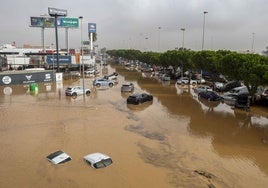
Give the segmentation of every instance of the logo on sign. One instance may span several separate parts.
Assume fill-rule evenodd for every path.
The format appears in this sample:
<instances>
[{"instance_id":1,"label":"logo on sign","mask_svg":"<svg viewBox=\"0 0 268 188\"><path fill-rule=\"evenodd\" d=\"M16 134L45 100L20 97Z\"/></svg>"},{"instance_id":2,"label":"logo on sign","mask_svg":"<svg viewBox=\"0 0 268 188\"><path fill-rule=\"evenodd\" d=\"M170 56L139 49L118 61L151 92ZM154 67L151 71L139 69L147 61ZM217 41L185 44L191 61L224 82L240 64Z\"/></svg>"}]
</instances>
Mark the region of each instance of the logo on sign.
<instances>
[{"instance_id":1,"label":"logo on sign","mask_svg":"<svg viewBox=\"0 0 268 188\"><path fill-rule=\"evenodd\" d=\"M29 82L30 79L31 81L32 75L27 76L26 74L26 78Z\"/></svg>"},{"instance_id":2,"label":"logo on sign","mask_svg":"<svg viewBox=\"0 0 268 188\"><path fill-rule=\"evenodd\" d=\"M11 77L7 76L5 76L2 78L2 82L5 84L10 84L12 80Z\"/></svg>"},{"instance_id":3,"label":"logo on sign","mask_svg":"<svg viewBox=\"0 0 268 188\"><path fill-rule=\"evenodd\" d=\"M51 79L51 75L49 74L45 74L45 79Z\"/></svg>"},{"instance_id":4,"label":"logo on sign","mask_svg":"<svg viewBox=\"0 0 268 188\"><path fill-rule=\"evenodd\" d=\"M88 32L91 33L96 33L96 23L88 23Z\"/></svg>"}]
</instances>

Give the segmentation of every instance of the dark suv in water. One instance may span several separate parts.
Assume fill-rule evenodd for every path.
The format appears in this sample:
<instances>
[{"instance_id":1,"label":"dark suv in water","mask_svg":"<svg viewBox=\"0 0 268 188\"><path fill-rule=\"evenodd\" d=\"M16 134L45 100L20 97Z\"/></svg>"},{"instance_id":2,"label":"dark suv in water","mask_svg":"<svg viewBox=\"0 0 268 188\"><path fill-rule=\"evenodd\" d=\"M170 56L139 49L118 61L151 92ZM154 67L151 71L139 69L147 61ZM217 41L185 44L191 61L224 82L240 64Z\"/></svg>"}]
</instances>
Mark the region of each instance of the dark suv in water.
<instances>
[{"instance_id":1,"label":"dark suv in water","mask_svg":"<svg viewBox=\"0 0 268 188\"><path fill-rule=\"evenodd\" d=\"M143 93L139 94L135 93L137 94L130 95L127 99L127 104L132 104L137 105L141 103L148 102L146 101L151 101L153 100L153 96L149 94Z\"/></svg>"},{"instance_id":2,"label":"dark suv in water","mask_svg":"<svg viewBox=\"0 0 268 188\"><path fill-rule=\"evenodd\" d=\"M224 87L219 88L219 91L222 92L226 92L234 88L242 86L241 82L239 81L229 81L231 82L227 82L227 83L222 86Z\"/></svg>"}]
</instances>

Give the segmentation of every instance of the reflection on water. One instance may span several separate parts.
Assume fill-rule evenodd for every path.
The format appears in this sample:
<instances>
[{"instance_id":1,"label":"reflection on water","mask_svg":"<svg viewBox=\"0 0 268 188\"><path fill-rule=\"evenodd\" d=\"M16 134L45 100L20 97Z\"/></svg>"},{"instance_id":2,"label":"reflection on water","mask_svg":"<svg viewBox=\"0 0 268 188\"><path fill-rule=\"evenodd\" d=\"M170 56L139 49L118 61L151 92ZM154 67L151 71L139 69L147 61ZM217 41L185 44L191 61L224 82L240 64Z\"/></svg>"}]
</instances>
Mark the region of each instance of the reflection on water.
<instances>
[{"instance_id":1,"label":"reflection on water","mask_svg":"<svg viewBox=\"0 0 268 188\"><path fill-rule=\"evenodd\" d=\"M252 107L249 112L232 108L224 103L208 101L200 99L196 96L191 87L178 87L174 81L163 83L152 76L144 75L134 70L128 70L121 66L109 66L102 70L103 75L118 71L118 85L105 89L97 89L92 86L93 78L85 78L86 88L91 88L92 92L90 96L73 98L64 96L64 89L70 85L81 85L81 80L74 81L66 80L62 83L40 84L38 92L33 95L29 92L29 86L18 86L0 87L0 106L1 112L0 139L1 150L0 155L1 166L0 175L0 187L83 187L87 186L92 187L211 187L266 187L268 183L268 144L268 112L267 108ZM126 104L126 99L129 94L121 93L120 89L121 83L132 82L135 86L135 92L143 91L154 95L154 101L135 106ZM98 171L91 169L83 162L82 158L85 154L98 151L109 154L114 159L114 166ZM59 166L53 166L44 159L50 152L61 149L71 155L73 159L70 163Z\"/></svg>"}]
</instances>

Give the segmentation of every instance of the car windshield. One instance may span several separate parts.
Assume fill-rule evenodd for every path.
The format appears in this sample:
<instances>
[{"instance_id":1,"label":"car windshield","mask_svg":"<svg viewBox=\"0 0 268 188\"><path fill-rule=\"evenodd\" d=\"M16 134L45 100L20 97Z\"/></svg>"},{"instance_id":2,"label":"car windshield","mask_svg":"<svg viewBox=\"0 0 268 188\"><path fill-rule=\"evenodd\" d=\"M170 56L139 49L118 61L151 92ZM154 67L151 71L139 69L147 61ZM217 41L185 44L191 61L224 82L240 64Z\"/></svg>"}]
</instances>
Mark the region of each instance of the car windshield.
<instances>
[{"instance_id":1,"label":"car windshield","mask_svg":"<svg viewBox=\"0 0 268 188\"><path fill-rule=\"evenodd\" d=\"M93 165L96 169L105 167L111 164L112 164L112 160L109 158L110 159L106 159L96 163Z\"/></svg>"}]
</instances>

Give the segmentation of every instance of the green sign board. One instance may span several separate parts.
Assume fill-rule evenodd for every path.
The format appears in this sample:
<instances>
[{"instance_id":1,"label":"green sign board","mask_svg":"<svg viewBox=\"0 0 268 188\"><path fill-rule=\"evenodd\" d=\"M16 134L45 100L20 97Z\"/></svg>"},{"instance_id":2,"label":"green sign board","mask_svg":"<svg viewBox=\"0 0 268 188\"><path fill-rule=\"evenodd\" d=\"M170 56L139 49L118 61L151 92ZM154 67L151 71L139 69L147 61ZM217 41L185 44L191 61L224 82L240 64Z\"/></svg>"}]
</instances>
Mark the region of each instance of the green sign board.
<instances>
[{"instance_id":1,"label":"green sign board","mask_svg":"<svg viewBox=\"0 0 268 188\"><path fill-rule=\"evenodd\" d=\"M58 26L61 27L76 28L80 27L79 26L78 18L64 18L60 17L62 18L58 18Z\"/></svg>"}]
</instances>

